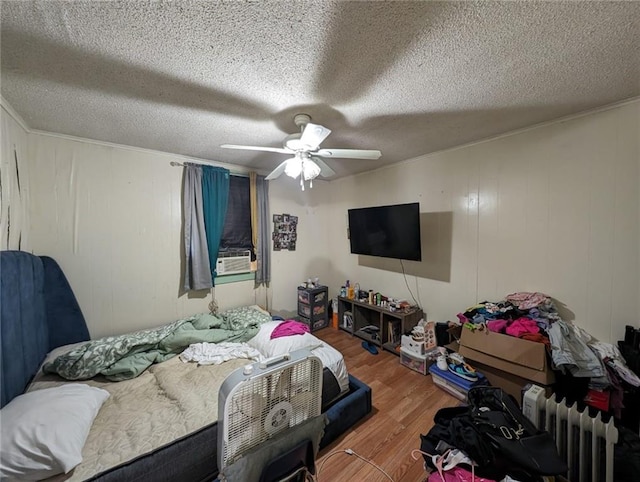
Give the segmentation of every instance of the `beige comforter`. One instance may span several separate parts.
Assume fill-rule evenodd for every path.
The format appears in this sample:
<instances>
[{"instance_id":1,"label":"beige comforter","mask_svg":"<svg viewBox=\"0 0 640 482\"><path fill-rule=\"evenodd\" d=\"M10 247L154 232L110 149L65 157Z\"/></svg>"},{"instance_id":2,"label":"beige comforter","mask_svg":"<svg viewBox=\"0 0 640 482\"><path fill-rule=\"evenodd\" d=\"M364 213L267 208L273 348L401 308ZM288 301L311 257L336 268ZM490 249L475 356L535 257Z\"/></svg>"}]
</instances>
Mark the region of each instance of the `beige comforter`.
<instances>
[{"instance_id":1,"label":"beige comforter","mask_svg":"<svg viewBox=\"0 0 640 482\"><path fill-rule=\"evenodd\" d=\"M247 359L231 360L220 365L200 366L194 363L184 363L177 357L162 363L152 366L137 378L119 382L111 382L98 378L81 382L108 390L111 395L101 408L95 420L83 450L83 462L68 474L47 479L51 481L76 481L83 480L136 457L148 453L192 432L217 421L219 388L227 376L234 370L247 364ZM35 381L28 390L34 390L52 387L67 382L54 375L44 375Z\"/></svg>"}]
</instances>

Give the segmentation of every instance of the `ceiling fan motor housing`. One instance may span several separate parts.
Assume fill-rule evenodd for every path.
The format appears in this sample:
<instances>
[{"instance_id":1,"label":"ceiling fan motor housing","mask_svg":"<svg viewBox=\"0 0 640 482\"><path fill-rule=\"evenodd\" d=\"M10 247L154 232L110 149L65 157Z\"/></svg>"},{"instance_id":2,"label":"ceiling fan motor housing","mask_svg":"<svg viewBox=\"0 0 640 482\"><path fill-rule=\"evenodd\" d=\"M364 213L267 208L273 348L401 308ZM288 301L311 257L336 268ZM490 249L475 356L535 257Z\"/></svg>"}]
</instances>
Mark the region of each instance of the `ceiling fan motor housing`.
<instances>
[{"instance_id":1,"label":"ceiling fan motor housing","mask_svg":"<svg viewBox=\"0 0 640 482\"><path fill-rule=\"evenodd\" d=\"M311 121L311 117L307 114L302 113L294 116L294 121L295 125L302 128Z\"/></svg>"},{"instance_id":2,"label":"ceiling fan motor housing","mask_svg":"<svg viewBox=\"0 0 640 482\"><path fill-rule=\"evenodd\" d=\"M295 133L286 136L283 142L283 147L289 149L293 151L298 151L304 148L300 140L302 133Z\"/></svg>"}]
</instances>

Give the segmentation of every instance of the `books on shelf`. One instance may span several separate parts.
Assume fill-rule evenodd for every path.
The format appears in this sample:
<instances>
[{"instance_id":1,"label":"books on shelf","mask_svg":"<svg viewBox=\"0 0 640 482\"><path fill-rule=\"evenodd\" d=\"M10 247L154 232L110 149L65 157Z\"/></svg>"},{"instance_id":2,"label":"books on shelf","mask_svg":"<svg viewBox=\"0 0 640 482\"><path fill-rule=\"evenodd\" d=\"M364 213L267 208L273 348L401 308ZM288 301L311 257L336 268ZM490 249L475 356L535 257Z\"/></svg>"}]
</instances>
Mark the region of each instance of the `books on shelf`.
<instances>
[{"instance_id":1,"label":"books on shelf","mask_svg":"<svg viewBox=\"0 0 640 482\"><path fill-rule=\"evenodd\" d=\"M400 325L400 321L388 321L387 330L387 342L389 343L396 344L400 343L401 335L400 331L401 331Z\"/></svg>"},{"instance_id":2,"label":"books on shelf","mask_svg":"<svg viewBox=\"0 0 640 482\"><path fill-rule=\"evenodd\" d=\"M345 329L352 330L353 328L353 314L349 311L345 311L343 317L343 326Z\"/></svg>"}]
</instances>

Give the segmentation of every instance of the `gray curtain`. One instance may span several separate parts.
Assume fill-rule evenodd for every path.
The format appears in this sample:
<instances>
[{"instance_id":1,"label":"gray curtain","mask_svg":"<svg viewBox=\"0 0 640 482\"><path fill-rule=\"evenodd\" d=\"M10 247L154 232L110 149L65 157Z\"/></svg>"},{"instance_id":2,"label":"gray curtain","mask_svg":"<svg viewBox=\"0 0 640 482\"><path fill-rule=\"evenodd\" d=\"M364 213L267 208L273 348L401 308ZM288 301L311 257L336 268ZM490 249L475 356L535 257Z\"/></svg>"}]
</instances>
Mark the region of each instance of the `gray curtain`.
<instances>
[{"instance_id":1,"label":"gray curtain","mask_svg":"<svg viewBox=\"0 0 640 482\"><path fill-rule=\"evenodd\" d=\"M205 227L202 188L202 169L199 165L185 164L183 183L183 209L185 262L184 269L184 291L208 289L213 286Z\"/></svg>"},{"instance_id":2,"label":"gray curtain","mask_svg":"<svg viewBox=\"0 0 640 482\"><path fill-rule=\"evenodd\" d=\"M271 251L270 247L269 224L269 198L268 181L266 181L264 176L257 176L256 183L257 204L258 212L258 240L256 248L257 265L257 269L255 277L255 284L259 286L262 284L268 285L270 281L270 255Z\"/></svg>"}]
</instances>

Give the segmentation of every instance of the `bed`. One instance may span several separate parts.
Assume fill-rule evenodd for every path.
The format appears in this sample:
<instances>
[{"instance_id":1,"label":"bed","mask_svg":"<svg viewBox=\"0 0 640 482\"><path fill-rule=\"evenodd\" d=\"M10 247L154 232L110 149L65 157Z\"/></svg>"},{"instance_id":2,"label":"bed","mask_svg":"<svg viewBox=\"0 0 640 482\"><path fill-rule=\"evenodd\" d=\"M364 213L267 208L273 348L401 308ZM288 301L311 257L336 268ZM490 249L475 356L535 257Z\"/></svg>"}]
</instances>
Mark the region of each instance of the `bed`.
<instances>
[{"instance_id":1,"label":"bed","mask_svg":"<svg viewBox=\"0 0 640 482\"><path fill-rule=\"evenodd\" d=\"M97 392L106 388L111 394L99 407L82 452L82 462L69 474L56 476L50 480L213 480L217 474L217 394L219 386L229 373L246 364L248 360L232 360L217 366L198 366L193 363L184 363L176 357L152 366L135 379L119 382L110 382L100 376L81 382ZM47 355L52 359L58 354L54 349L73 343L89 340L88 330L72 291L60 268L52 258L34 256L27 253L6 251L1 253L2 321L2 407L24 392L45 394L46 390L68 384L55 375L44 374L39 370ZM323 395L323 410L329 419L320 446L325 446L372 410L370 388L346 372L343 360L337 351L324 343L311 349L323 362L326 391ZM286 348L287 340L270 351L261 346L277 323L265 323L249 342L266 356ZM128 445L137 446L133 453ZM178 417L173 410L178 405Z\"/></svg>"}]
</instances>

